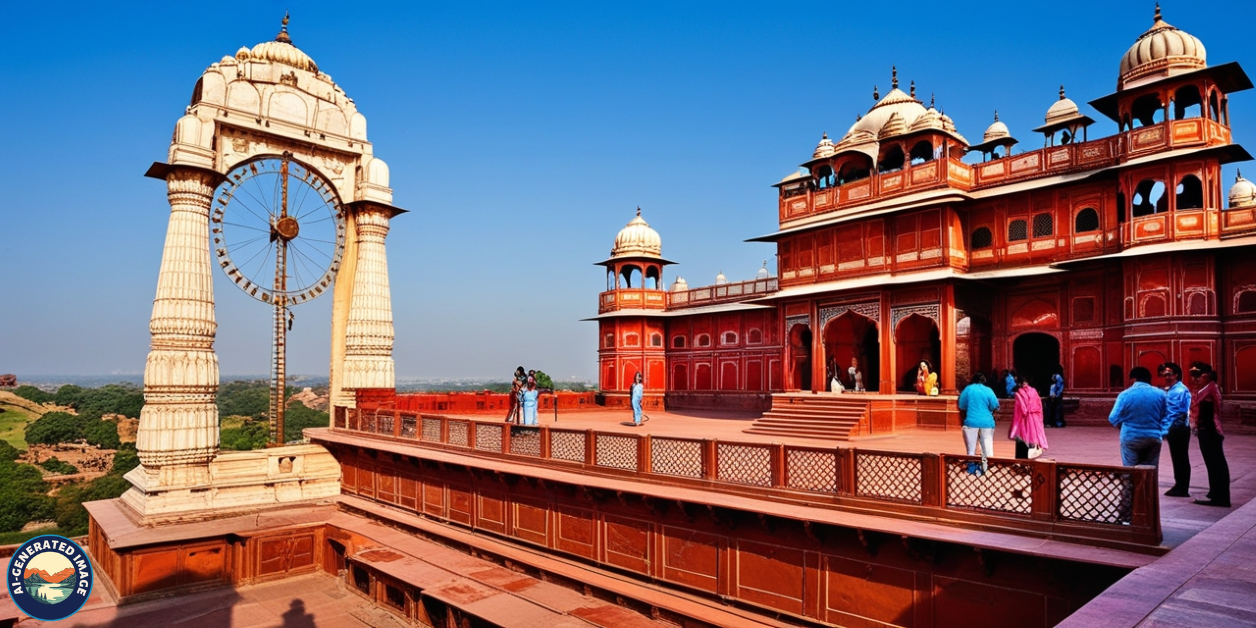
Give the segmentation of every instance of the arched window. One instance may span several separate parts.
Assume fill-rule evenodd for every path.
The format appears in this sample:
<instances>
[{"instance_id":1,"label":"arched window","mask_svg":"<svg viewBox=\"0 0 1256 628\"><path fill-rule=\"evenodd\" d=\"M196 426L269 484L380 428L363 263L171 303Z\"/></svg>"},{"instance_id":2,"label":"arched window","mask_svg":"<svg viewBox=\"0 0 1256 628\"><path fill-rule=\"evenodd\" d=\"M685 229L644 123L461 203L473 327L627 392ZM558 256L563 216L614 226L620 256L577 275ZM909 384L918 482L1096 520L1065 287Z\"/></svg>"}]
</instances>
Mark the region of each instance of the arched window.
<instances>
[{"instance_id":1,"label":"arched window","mask_svg":"<svg viewBox=\"0 0 1256 628\"><path fill-rule=\"evenodd\" d=\"M623 281L620 287L625 288L629 288L640 287L641 279L641 271L640 267L633 265L627 265L621 268L620 274Z\"/></svg>"},{"instance_id":2,"label":"arched window","mask_svg":"<svg viewBox=\"0 0 1256 628\"><path fill-rule=\"evenodd\" d=\"M1167 211L1167 200L1165 196L1165 186L1162 181L1155 179L1143 179L1137 186L1131 202L1131 209L1130 216L1135 218Z\"/></svg>"},{"instance_id":3,"label":"arched window","mask_svg":"<svg viewBox=\"0 0 1256 628\"><path fill-rule=\"evenodd\" d=\"M614 348L615 344L615 337L613 333L606 333L604 339L604 348Z\"/></svg>"},{"instance_id":4,"label":"arched window","mask_svg":"<svg viewBox=\"0 0 1256 628\"><path fill-rule=\"evenodd\" d=\"M728 331L723 334L722 339L722 345L733 345L737 344L738 336L735 332Z\"/></svg>"},{"instance_id":5,"label":"arched window","mask_svg":"<svg viewBox=\"0 0 1256 628\"><path fill-rule=\"evenodd\" d=\"M628 347L635 347L640 346L640 339L638 334L634 333L625 333L623 339L624 343L623 346Z\"/></svg>"},{"instance_id":6,"label":"arched window","mask_svg":"<svg viewBox=\"0 0 1256 628\"><path fill-rule=\"evenodd\" d=\"M860 155L845 162L840 166L838 174L838 184L843 185L847 183L864 179L869 177L871 172L871 157L864 155Z\"/></svg>"},{"instance_id":7,"label":"arched window","mask_svg":"<svg viewBox=\"0 0 1256 628\"><path fill-rule=\"evenodd\" d=\"M992 231L987 227L979 227L972 232L970 240L970 245L973 250L977 250L989 248L993 245L993 238Z\"/></svg>"},{"instance_id":8,"label":"arched window","mask_svg":"<svg viewBox=\"0 0 1256 628\"><path fill-rule=\"evenodd\" d=\"M1204 205L1203 200L1202 182L1194 175L1187 175L1181 179L1176 189L1175 206L1176 210L1191 209L1202 209Z\"/></svg>"},{"instance_id":9,"label":"arched window","mask_svg":"<svg viewBox=\"0 0 1256 628\"><path fill-rule=\"evenodd\" d=\"M833 169L827 165L822 165L817 169L816 180L816 187L819 189L824 189L835 186L836 178Z\"/></svg>"},{"instance_id":10,"label":"arched window","mask_svg":"<svg viewBox=\"0 0 1256 628\"><path fill-rule=\"evenodd\" d=\"M650 347L663 347L663 338L661 334L657 333L652 333L650 336Z\"/></svg>"},{"instance_id":11,"label":"arched window","mask_svg":"<svg viewBox=\"0 0 1256 628\"><path fill-rule=\"evenodd\" d=\"M1157 94L1147 94L1135 100L1132 106L1131 110L1134 120L1134 128L1148 126L1160 123L1164 121L1164 106Z\"/></svg>"},{"instance_id":12,"label":"arched window","mask_svg":"<svg viewBox=\"0 0 1256 628\"><path fill-rule=\"evenodd\" d=\"M932 143L927 140L922 140L914 145L910 152L910 164L915 165L925 163L934 159L934 151Z\"/></svg>"},{"instance_id":13,"label":"arched window","mask_svg":"<svg viewBox=\"0 0 1256 628\"><path fill-rule=\"evenodd\" d=\"M885 173L897 171L903 169L905 158L902 148L898 144L894 144L887 149L882 155L878 163L878 172Z\"/></svg>"},{"instance_id":14,"label":"arched window","mask_svg":"<svg viewBox=\"0 0 1256 628\"><path fill-rule=\"evenodd\" d=\"M1202 108L1202 100L1198 88L1193 85L1187 85L1178 89L1175 93L1173 107L1175 121L1189 118L1200 117L1203 115Z\"/></svg>"},{"instance_id":15,"label":"arched window","mask_svg":"<svg viewBox=\"0 0 1256 628\"><path fill-rule=\"evenodd\" d=\"M757 328L753 328L748 331L747 338L747 342L750 344L758 344L762 343L762 332Z\"/></svg>"},{"instance_id":16,"label":"arched window","mask_svg":"<svg viewBox=\"0 0 1256 628\"><path fill-rule=\"evenodd\" d=\"M686 337L679 335L673 337L672 347L677 349L681 349L685 348L686 344Z\"/></svg>"},{"instance_id":17,"label":"arched window","mask_svg":"<svg viewBox=\"0 0 1256 628\"><path fill-rule=\"evenodd\" d=\"M1075 233L1086 233L1096 231L1100 228L1100 221L1098 213L1094 208L1087 207L1078 212L1075 218Z\"/></svg>"},{"instance_id":18,"label":"arched window","mask_svg":"<svg viewBox=\"0 0 1256 628\"><path fill-rule=\"evenodd\" d=\"M1052 214L1044 212L1038 214L1033 217L1033 237L1037 238L1049 236L1052 236L1054 232L1053 227L1054 222Z\"/></svg>"},{"instance_id":19,"label":"arched window","mask_svg":"<svg viewBox=\"0 0 1256 628\"><path fill-rule=\"evenodd\" d=\"M651 289L659 289L660 285L660 269L656 266L648 266L646 272L646 278L645 287Z\"/></svg>"},{"instance_id":20,"label":"arched window","mask_svg":"<svg viewBox=\"0 0 1256 628\"><path fill-rule=\"evenodd\" d=\"M1010 222L1008 226L1008 241L1022 241L1028 239L1028 225L1026 220L1018 219Z\"/></svg>"},{"instance_id":21,"label":"arched window","mask_svg":"<svg viewBox=\"0 0 1256 628\"><path fill-rule=\"evenodd\" d=\"M615 280L616 278L614 270L608 268L607 273L607 291L612 290L616 288Z\"/></svg>"},{"instance_id":22,"label":"arched window","mask_svg":"<svg viewBox=\"0 0 1256 628\"><path fill-rule=\"evenodd\" d=\"M695 347L706 347L710 346L710 336L707 334L699 334L695 339Z\"/></svg>"},{"instance_id":23,"label":"arched window","mask_svg":"<svg viewBox=\"0 0 1256 628\"><path fill-rule=\"evenodd\" d=\"M1210 95L1210 119L1218 122L1220 121L1219 114L1219 110L1218 95L1217 91L1213 90Z\"/></svg>"}]
</instances>

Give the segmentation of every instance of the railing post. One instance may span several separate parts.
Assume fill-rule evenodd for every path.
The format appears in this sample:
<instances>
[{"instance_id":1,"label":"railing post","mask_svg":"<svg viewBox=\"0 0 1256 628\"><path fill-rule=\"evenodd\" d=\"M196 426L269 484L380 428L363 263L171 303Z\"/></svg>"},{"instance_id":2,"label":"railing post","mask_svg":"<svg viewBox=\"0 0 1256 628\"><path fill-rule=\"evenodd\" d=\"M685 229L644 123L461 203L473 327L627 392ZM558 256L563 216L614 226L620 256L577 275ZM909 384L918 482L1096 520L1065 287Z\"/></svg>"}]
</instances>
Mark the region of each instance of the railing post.
<instances>
[{"instance_id":1,"label":"railing post","mask_svg":"<svg viewBox=\"0 0 1256 628\"><path fill-rule=\"evenodd\" d=\"M945 466L946 462L944 457L938 453L922 453L921 497L923 506L944 507L946 503L946 480L947 476Z\"/></svg>"},{"instance_id":2,"label":"railing post","mask_svg":"<svg viewBox=\"0 0 1256 628\"><path fill-rule=\"evenodd\" d=\"M1140 528L1154 534L1157 543L1162 540L1159 517L1158 473L1156 467L1140 465L1131 469L1132 493L1132 500L1131 527L1136 529Z\"/></svg>"},{"instance_id":3,"label":"railing post","mask_svg":"<svg viewBox=\"0 0 1256 628\"><path fill-rule=\"evenodd\" d=\"M718 460L717 441L708 439L704 439L702 449L702 465L703 463L702 474L703 478L707 480L715 480L718 476L717 470Z\"/></svg>"},{"instance_id":4,"label":"railing post","mask_svg":"<svg viewBox=\"0 0 1256 628\"><path fill-rule=\"evenodd\" d=\"M780 443L773 443L770 447L770 483L773 488L778 488L787 486L788 481L786 473L785 454L785 446Z\"/></svg>"},{"instance_id":5,"label":"railing post","mask_svg":"<svg viewBox=\"0 0 1256 628\"><path fill-rule=\"evenodd\" d=\"M539 455L541 459L551 459L551 439L549 427L541 427L539 435L540 439Z\"/></svg>"},{"instance_id":6,"label":"railing post","mask_svg":"<svg viewBox=\"0 0 1256 628\"><path fill-rule=\"evenodd\" d=\"M854 495L856 487L856 466L855 464L856 452L855 448L839 448L836 449L837 453L837 467L836 471L837 477L837 493L840 495Z\"/></svg>"},{"instance_id":7,"label":"railing post","mask_svg":"<svg viewBox=\"0 0 1256 628\"><path fill-rule=\"evenodd\" d=\"M393 427L392 434L396 439L401 437L402 419L400 411L394 409L390 411L393 417Z\"/></svg>"},{"instance_id":8,"label":"railing post","mask_svg":"<svg viewBox=\"0 0 1256 628\"><path fill-rule=\"evenodd\" d=\"M501 445L501 453L506 454L511 454L511 439L512 435L511 424L502 422L503 423L496 423L502 430Z\"/></svg>"},{"instance_id":9,"label":"railing post","mask_svg":"<svg viewBox=\"0 0 1256 628\"><path fill-rule=\"evenodd\" d=\"M449 444L449 429L448 418L442 415L443 416L439 416L440 426L440 443L445 444Z\"/></svg>"},{"instance_id":10,"label":"railing post","mask_svg":"<svg viewBox=\"0 0 1256 628\"><path fill-rule=\"evenodd\" d=\"M472 450L477 449L477 429L478 421L467 420L467 447Z\"/></svg>"},{"instance_id":11,"label":"railing post","mask_svg":"<svg viewBox=\"0 0 1256 628\"><path fill-rule=\"evenodd\" d=\"M593 466L596 464L596 433L591 429L585 430L585 456L584 465Z\"/></svg>"},{"instance_id":12,"label":"railing post","mask_svg":"<svg viewBox=\"0 0 1256 628\"><path fill-rule=\"evenodd\" d=\"M645 435L638 438L637 459L637 469L639 473L652 473L652 460L651 453L652 443L650 435Z\"/></svg>"},{"instance_id":13,"label":"railing post","mask_svg":"<svg viewBox=\"0 0 1256 628\"><path fill-rule=\"evenodd\" d=\"M1031 483L1031 516L1035 519L1045 521L1053 521L1058 520L1059 486L1056 461L1037 459L1029 462L1032 476Z\"/></svg>"}]
</instances>

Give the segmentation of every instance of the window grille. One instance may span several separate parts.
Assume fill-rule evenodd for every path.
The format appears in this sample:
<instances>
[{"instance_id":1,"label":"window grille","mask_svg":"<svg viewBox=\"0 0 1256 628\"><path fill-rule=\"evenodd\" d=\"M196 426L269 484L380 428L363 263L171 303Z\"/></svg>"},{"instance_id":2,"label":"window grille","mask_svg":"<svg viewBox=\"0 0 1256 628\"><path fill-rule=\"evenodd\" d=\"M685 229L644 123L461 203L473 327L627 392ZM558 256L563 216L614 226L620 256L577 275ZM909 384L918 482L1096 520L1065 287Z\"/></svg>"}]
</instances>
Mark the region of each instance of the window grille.
<instances>
[{"instance_id":1,"label":"window grille","mask_svg":"<svg viewBox=\"0 0 1256 628\"><path fill-rule=\"evenodd\" d=\"M1008 230L1008 241L1022 241L1028 239L1027 228L1027 220L1019 219L1009 223Z\"/></svg>"}]
</instances>

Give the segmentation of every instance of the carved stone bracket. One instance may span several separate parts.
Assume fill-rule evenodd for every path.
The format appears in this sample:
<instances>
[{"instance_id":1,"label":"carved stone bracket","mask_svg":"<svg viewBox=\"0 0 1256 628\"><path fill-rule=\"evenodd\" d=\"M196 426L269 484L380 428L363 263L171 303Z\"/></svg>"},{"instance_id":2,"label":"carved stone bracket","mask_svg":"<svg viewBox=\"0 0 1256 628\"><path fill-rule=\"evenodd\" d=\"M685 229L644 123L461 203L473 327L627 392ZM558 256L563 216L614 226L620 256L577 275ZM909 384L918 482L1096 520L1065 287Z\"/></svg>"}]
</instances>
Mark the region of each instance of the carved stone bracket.
<instances>
[{"instance_id":1,"label":"carved stone bracket","mask_svg":"<svg viewBox=\"0 0 1256 628\"><path fill-rule=\"evenodd\" d=\"M879 324L880 320L881 304L875 301L849 304L845 304L820 308L819 313L820 322L819 329L823 330L830 321L849 311L868 318Z\"/></svg>"},{"instance_id":2,"label":"carved stone bracket","mask_svg":"<svg viewBox=\"0 0 1256 628\"><path fill-rule=\"evenodd\" d=\"M904 319L913 314L917 314L931 319L941 328L940 304L936 303L926 304L893 307L891 310L891 320L893 329L897 329L898 324Z\"/></svg>"}]
</instances>

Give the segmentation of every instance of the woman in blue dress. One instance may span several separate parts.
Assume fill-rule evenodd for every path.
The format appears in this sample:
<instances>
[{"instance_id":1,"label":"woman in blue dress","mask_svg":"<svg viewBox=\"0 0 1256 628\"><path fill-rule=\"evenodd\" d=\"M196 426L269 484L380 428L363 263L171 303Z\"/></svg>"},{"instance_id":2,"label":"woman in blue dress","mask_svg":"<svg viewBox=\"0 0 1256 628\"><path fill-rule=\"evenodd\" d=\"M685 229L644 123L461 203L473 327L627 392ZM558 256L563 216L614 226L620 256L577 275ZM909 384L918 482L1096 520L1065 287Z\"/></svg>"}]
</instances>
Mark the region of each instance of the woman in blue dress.
<instances>
[{"instance_id":1,"label":"woman in blue dress","mask_svg":"<svg viewBox=\"0 0 1256 628\"><path fill-rule=\"evenodd\" d=\"M522 395L523 425L528 426L538 426L537 411L539 392L536 386L535 378L529 377L527 382L527 386Z\"/></svg>"},{"instance_id":2,"label":"woman in blue dress","mask_svg":"<svg viewBox=\"0 0 1256 628\"><path fill-rule=\"evenodd\" d=\"M635 426L641 425L643 421L642 403L644 391L642 374L638 371L634 377L634 382L631 388L631 404L633 412L633 422Z\"/></svg>"}]
</instances>

